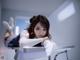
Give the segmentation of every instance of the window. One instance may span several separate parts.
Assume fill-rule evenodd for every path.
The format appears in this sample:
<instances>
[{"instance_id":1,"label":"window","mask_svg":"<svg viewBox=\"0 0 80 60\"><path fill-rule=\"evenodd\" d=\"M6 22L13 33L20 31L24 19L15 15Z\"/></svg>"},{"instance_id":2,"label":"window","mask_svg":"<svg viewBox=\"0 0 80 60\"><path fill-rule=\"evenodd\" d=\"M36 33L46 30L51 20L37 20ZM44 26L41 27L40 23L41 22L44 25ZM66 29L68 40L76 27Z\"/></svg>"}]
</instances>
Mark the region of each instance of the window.
<instances>
[{"instance_id":1,"label":"window","mask_svg":"<svg viewBox=\"0 0 80 60\"><path fill-rule=\"evenodd\" d=\"M75 12L74 4L72 2L67 6L59 13L57 17L58 17L59 21L62 21L66 19L67 18L68 18L74 14Z\"/></svg>"},{"instance_id":2,"label":"window","mask_svg":"<svg viewBox=\"0 0 80 60\"><path fill-rule=\"evenodd\" d=\"M29 17L19 16L18 16L14 19L16 20L15 23L15 34L18 35L18 34L29 26Z\"/></svg>"},{"instance_id":3,"label":"window","mask_svg":"<svg viewBox=\"0 0 80 60\"><path fill-rule=\"evenodd\" d=\"M15 29L15 34L18 35L19 35L20 31L20 27L18 26L16 26Z\"/></svg>"}]
</instances>

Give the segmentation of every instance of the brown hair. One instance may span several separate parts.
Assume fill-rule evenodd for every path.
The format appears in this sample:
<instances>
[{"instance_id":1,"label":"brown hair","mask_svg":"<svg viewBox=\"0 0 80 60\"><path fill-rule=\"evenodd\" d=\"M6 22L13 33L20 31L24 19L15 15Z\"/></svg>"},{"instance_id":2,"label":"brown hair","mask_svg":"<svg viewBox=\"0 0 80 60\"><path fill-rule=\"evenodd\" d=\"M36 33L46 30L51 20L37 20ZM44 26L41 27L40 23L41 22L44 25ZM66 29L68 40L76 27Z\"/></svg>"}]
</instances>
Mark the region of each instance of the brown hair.
<instances>
[{"instance_id":1,"label":"brown hair","mask_svg":"<svg viewBox=\"0 0 80 60\"><path fill-rule=\"evenodd\" d=\"M47 32L45 36L43 37L49 36L47 37L51 36L49 34L49 29L50 25L48 20L45 16L41 15L36 15L38 16L33 16L30 20L30 25L28 29L29 34L29 38L34 38L35 36L34 29L36 25L36 24L40 22L41 25L45 28L46 28Z\"/></svg>"}]
</instances>

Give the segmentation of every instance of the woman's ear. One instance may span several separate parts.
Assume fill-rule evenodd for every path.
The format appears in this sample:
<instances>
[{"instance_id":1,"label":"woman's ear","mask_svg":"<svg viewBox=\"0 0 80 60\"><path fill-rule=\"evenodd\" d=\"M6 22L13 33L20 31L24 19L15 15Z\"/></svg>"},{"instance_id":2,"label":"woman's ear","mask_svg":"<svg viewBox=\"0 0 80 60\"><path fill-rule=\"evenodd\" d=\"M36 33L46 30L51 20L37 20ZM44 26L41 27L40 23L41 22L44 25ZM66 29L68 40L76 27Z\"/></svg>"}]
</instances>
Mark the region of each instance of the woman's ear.
<instances>
[{"instance_id":1,"label":"woman's ear","mask_svg":"<svg viewBox=\"0 0 80 60\"><path fill-rule=\"evenodd\" d=\"M32 31L31 34L34 34Z\"/></svg>"}]
</instances>

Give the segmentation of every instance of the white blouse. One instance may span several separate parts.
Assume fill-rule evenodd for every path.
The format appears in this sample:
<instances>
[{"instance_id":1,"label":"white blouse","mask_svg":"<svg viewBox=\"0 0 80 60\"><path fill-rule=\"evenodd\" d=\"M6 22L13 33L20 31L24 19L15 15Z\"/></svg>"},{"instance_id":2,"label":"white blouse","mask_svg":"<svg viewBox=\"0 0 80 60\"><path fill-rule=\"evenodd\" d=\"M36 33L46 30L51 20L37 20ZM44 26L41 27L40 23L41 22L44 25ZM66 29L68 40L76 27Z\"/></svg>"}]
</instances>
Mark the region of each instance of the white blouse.
<instances>
[{"instance_id":1,"label":"white blouse","mask_svg":"<svg viewBox=\"0 0 80 60\"><path fill-rule=\"evenodd\" d=\"M43 38L39 38L35 39L37 38L31 39L29 39L29 33L25 30L21 33L20 38L19 42L20 46L21 47L23 48L28 47L32 47L37 44L41 42L42 42L43 42L44 47L45 47L45 50L47 54L47 56L51 55L53 49L56 49L57 47L56 43L50 40L45 40L44 43L43 40Z\"/></svg>"}]
</instances>

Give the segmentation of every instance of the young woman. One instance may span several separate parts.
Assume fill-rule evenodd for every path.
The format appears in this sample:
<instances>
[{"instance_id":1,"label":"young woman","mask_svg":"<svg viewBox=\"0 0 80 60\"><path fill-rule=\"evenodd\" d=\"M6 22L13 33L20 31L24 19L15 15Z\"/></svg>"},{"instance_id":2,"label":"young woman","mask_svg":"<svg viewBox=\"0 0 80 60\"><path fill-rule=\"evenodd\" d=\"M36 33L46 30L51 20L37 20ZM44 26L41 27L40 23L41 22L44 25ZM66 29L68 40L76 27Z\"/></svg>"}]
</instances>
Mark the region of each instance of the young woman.
<instances>
[{"instance_id":1,"label":"young woman","mask_svg":"<svg viewBox=\"0 0 80 60\"><path fill-rule=\"evenodd\" d=\"M55 43L51 41L51 37L49 33L49 29L50 25L48 20L45 16L41 15L36 15L38 16L33 16L30 20L30 24L29 28L25 30L21 33L19 43L20 47L24 48L27 47L41 47L41 46L45 47L47 55L49 56L51 54L52 50L52 49L56 47L56 44Z\"/></svg>"}]
</instances>

